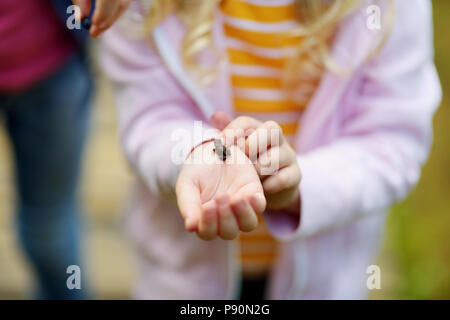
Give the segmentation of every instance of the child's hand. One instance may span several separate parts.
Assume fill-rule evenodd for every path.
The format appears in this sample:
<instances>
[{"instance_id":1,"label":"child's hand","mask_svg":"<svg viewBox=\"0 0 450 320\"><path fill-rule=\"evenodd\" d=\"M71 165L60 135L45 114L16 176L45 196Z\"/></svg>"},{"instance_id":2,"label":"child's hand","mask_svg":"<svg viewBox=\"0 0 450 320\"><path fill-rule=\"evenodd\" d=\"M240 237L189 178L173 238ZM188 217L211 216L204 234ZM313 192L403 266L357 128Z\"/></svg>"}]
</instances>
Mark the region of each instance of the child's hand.
<instances>
[{"instance_id":1,"label":"child's hand","mask_svg":"<svg viewBox=\"0 0 450 320\"><path fill-rule=\"evenodd\" d=\"M218 129L222 131L226 143L238 143L252 161L254 161L255 168L261 180L266 197L268 207L272 209L284 209L297 208L297 204L299 200L299 193L298 188L301 178L301 172L298 165L295 151L286 140L278 123L272 121L268 121L263 123L251 117L239 117L231 121L231 118L222 112L219 112L212 116L212 122ZM245 144L238 142L245 139ZM261 148L261 146L267 146L267 148ZM262 142L266 139L267 143Z\"/></svg>"},{"instance_id":2,"label":"child's hand","mask_svg":"<svg viewBox=\"0 0 450 320\"><path fill-rule=\"evenodd\" d=\"M92 24L89 30L90 34L94 37L98 37L100 35L109 28L110 28L115 21L123 14L130 4L131 0L97 0L95 10L92 19ZM80 21L84 18L88 16L91 10L93 0L71 0L74 4L79 6L81 11L81 17L78 17Z\"/></svg>"},{"instance_id":3,"label":"child's hand","mask_svg":"<svg viewBox=\"0 0 450 320\"><path fill-rule=\"evenodd\" d=\"M233 146L229 148L231 153L223 163L214 151L214 142L208 142L194 149L188 159L193 161L193 163L186 162L181 169L176 185L177 202L187 230L191 232L196 231L199 237L206 240L212 240L218 236L226 240L234 239L239 235L239 231L249 232L257 228L257 215L262 214L265 209L266 202L260 180L252 164L239 148Z\"/></svg>"}]
</instances>

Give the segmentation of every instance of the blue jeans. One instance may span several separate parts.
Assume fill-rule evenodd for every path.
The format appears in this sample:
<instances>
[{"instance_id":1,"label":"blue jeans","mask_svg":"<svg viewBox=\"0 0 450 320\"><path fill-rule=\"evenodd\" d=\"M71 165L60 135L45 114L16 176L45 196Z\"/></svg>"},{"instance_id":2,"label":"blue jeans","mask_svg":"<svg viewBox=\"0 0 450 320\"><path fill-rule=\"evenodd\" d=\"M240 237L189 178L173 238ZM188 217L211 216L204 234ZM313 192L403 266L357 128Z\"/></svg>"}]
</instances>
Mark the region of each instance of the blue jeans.
<instances>
[{"instance_id":1,"label":"blue jeans","mask_svg":"<svg viewBox=\"0 0 450 320\"><path fill-rule=\"evenodd\" d=\"M66 283L69 276L66 272L68 266L73 265L81 266L80 255L80 217L77 199L77 191L82 153L88 127L89 102L92 89L89 71L81 55L76 54L56 72L33 87L18 94L0 94L0 115L4 116L14 156L16 184L17 188L17 224L20 242L35 272L37 285L37 297L43 299L79 299L87 297L83 280L81 290L69 290Z\"/></svg>"}]
</instances>

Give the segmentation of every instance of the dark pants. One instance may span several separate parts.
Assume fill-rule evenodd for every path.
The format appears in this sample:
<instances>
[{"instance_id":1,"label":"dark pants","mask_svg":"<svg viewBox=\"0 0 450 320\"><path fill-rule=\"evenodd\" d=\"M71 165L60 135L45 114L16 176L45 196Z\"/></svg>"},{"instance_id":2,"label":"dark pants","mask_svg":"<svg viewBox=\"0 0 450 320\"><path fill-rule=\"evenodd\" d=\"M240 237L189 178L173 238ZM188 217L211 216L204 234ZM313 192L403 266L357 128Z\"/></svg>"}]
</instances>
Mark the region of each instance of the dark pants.
<instances>
[{"instance_id":1,"label":"dark pants","mask_svg":"<svg viewBox=\"0 0 450 320\"><path fill-rule=\"evenodd\" d=\"M77 199L77 192L82 154L88 123L91 80L86 64L80 55L76 55L52 75L33 87L19 94L11 95L0 94L0 115L4 116L14 155L15 171L17 191L17 224L20 241L28 259L31 263L37 279L38 298L47 299L77 299L86 297L85 290L69 290L66 283L68 276L66 272L68 266L73 265L81 266L80 255L80 217Z\"/></svg>"}]
</instances>

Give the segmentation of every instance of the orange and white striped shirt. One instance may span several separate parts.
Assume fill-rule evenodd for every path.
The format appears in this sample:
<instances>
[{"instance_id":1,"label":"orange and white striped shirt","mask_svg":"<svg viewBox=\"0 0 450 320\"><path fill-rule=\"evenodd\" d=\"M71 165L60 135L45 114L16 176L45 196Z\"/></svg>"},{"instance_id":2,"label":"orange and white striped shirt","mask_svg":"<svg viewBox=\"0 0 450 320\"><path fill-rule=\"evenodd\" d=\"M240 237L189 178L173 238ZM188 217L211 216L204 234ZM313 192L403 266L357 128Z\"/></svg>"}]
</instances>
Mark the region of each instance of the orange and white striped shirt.
<instances>
[{"instance_id":1,"label":"orange and white striped shirt","mask_svg":"<svg viewBox=\"0 0 450 320\"><path fill-rule=\"evenodd\" d=\"M296 46L300 44L301 38L286 37L286 33L298 25L297 8L294 0L224 0L221 4L221 10L224 16L224 30L227 41L227 52L230 65L233 94L234 109L237 115L247 115L262 121L274 120L280 124L288 141L292 141L297 131L299 121L307 102L305 99L294 99L292 94L283 87L282 74L286 61L292 57ZM261 217L259 225L255 231L241 234L240 239L241 253L240 258L244 276L255 276L267 273L276 258L277 252L277 242L268 232Z\"/></svg>"}]
</instances>

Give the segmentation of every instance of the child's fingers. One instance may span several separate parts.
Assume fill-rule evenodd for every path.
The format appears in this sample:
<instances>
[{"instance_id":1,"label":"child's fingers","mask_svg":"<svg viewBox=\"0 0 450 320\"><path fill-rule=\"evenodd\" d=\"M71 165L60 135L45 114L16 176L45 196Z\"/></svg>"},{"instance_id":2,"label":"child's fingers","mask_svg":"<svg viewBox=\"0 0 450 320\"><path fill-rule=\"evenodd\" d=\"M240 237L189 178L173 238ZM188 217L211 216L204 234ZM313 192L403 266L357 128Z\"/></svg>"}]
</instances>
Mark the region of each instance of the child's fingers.
<instances>
[{"instance_id":1,"label":"child's fingers","mask_svg":"<svg viewBox=\"0 0 450 320\"><path fill-rule=\"evenodd\" d=\"M280 210L290 208L286 211L291 211L292 205L295 203L296 207L293 212L298 212L299 205L294 201L297 196L298 198L299 192L298 187L293 187L283 190L282 192L273 194L268 194L267 197L268 207L273 210Z\"/></svg>"},{"instance_id":2,"label":"child's fingers","mask_svg":"<svg viewBox=\"0 0 450 320\"><path fill-rule=\"evenodd\" d=\"M251 196L249 201L254 211L257 215L261 215L265 210L267 205L267 201L266 198L263 193L258 193L260 192L256 193Z\"/></svg>"},{"instance_id":3,"label":"child's fingers","mask_svg":"<svg viewBox=\"0 0 450 320\"><path fill-rule=\"evenodd\" d=\"M198 226L199 219L201 214L201 203L200 192L197 186L192 182L188 180L178 180L176 187L176 191L177 201L178 207L182 216L185 221L185 226L187 231L192 232L197 230Z\"/></svg>"},{"instance_id":4,"label":"child's fingers","mask_svg":"<svg viewBox=\"0 0 450 320\"><path fill-rule=\"evenodd\" d=\"M278 170L291 164L294 159L295 161L294 152L288 147L277 147L279 146L270 148L267 152L260 154L257 160L254 165L257 172L260 178L266 177L275 174Z\"/></svg>"},{"instance_id":5,"label":"child's fingers","mask_svg":"<svg viewBox=\"0 0 450 320\"><path fill-rule=\"evenodd\" d=\"M295 165L291 165L280 170L275 174L267 178L263 181L263 185L264 191L268 194L274 194L286 189L293 187L299 184L301 179L301 173L299 168Z\"/></svg>"},{"instance_id":6,"label":"child's fingers","mask_svg":"<svg viewBox=\"0 0 450 320\"><path fill-rule=\"evenodd\" d=\"M228 124L223 130L222 135L224 139L226 146L229 146L236 143L238 139L247 137L252 132L262 125L263 123L251 117L242 116L235 119Z\"/></svg>"},{"instance_id":7,"label":"child's fingers","mask_svg":"<svg viewBox=\"0 0 450 320\"><path fill-rule=\"evenodd\" d=\"M226 113L222 111L216 111L211 117L211 124L217 129L221 131L232 121L232 118Z\"/></svg>"},{"instance_id":8,"label":"child's fingers","mask_svg":"<svg viewBox=\"0 0 450 320\"><path fill-rule=\"evenodd\" d=\"M263 213L267 205L266 200L264 193L263 187L259 181L255 182L257 183L248 184L240 189L237 193L240 197L246 199L250 204L254 212L258 215Z\"/></svg>"},{"instance_id":9,"label":"child's fingers","mask_svg":"<svg viewBox=\"0 0 450 320\"><path fill-rule=\"evenodd\" d=\"M258 221L257 217L253 209L247 200L241 198L239 201L233 202L231 206L236 218L240 230L246 232L253 231L257 227Z\"/></svg>"},{"instance_id":10,"label":"child's fingers","mask_svg":"<svg viewBox=\"0 0 450 320\"><path fill-rule=\"evenodd\" d=\"M197 230L197 235L204 240L212 240L217 237L218 229L218 214L217 207L215 201L210 201L202 206L203 208L199 223L198 232Z\"/></svg>"},{"instance_id":11,"label":"child's fingers","mask_svg":"<svg viewBox=\"0 0 450 320\"><path fill-rule=\"evenodd\" d=\"M267 121L258 128L246 139L245 146L245 152L248 157L253 161L257 159L258 155L264 153L271 147L282 145L285 141L281 128L277 122L273 121Z\"/></svg>"},{"instance_id":12,"label":"child's fingers","mask_svg":"<svg viewBox=\"0 0 450 320\"><path fill-rule=\"evenodd\" d=\"M230 240L234 239L238 236L239 232L239 228L237 222L230 205L229 196L225 195L220 197L216 199L216 203L218 207L219 215L219 235L222 239L226 240Z\"/></svg>"}]
</instances>

